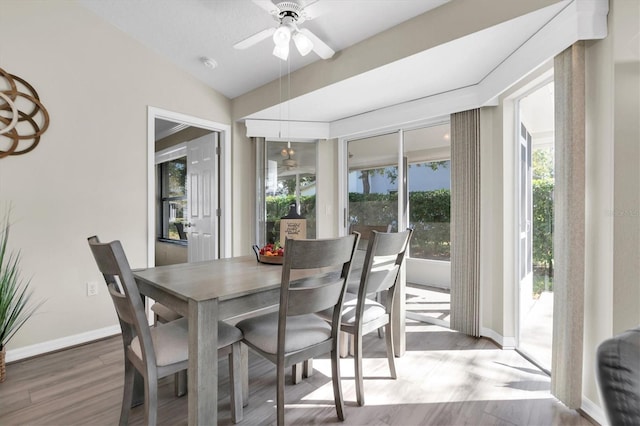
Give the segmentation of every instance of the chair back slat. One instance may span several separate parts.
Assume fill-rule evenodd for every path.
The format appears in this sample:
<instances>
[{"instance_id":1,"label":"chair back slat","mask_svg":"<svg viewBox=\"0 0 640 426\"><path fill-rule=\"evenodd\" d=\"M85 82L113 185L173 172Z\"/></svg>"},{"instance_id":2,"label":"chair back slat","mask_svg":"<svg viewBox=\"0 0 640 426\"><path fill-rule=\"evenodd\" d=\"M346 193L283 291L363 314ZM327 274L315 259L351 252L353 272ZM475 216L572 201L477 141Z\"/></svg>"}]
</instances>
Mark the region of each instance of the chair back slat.
<instances>
[{"instance_id":1,"label":"chair back slat","mask_svg":"<svg viewBox=\"0 0 640 426\"><path fill-rule=\"evenodd\" d=\"M305 240L297 240L287 239L285 246L285 261L290 261L290 269L307 269L328 268L350 262L352 254L351 238L339 238L337 239Z\"/></svg>"},{"instance_id":2,"label":"chair back slat","mask_svg":"<svg viewBox=\"0 0 640 426\"><path fill-rule=\"evenodd\" d=\"M381 264L376 263L374 259L374 264L369 273L366 283L367 294L380 292L388 289L394 285L398 275L400 266L395 263L395 255L392 262L387 261Z\"/></svg>"},{"instance_id":3,"label":"chair back slat","mask_svg":"<svg viewBox=\"0 0 640 426\"><path fill-rule=\"evenodd\" d=\"M287 315L292 316L318 312L334 307L337 303L342 294L343 284L343 280L339 280L331 283L324 284L311 287L297 287L289 289L289 295Z\"/></svg>"},{"instance_id":4,"label":"chair back slat","mask_svg":"<svg viewBox=\"0 0 640 426\"><path fill-rule=\"evenodd\" d=\"M329 309L341 309L347 282L351 268L351 263L360 234L355 233L347 236L333 239L309 240L287 240L282 271L282 279L280 297L279 320L279 344L284 341L284 332L287 317L314 313ZM337 331L337 318L335 326ZM299 278L300 274L305 278Z\"/></svg>"},{"instance_id":5,"label":"chair back slat","mask_svg":"<svg viewBox=\"0 0 640 426\"><path fill-rule=\"evenodd\" d=\"M134 327L135 321L135 313L132 311L131 306L125 295L120 292L114 284L109 284L108 287L109 293L115 306L116 312L120 320Z\"/></svg>"},{"instance_id":6,"label":"chair back slat","mask_svg":"<svg viewBox=\"0 0 640 426\"><path fill-rule=\"evenodd\" d=\"M359 291L359 298L364 297L369 294L375 293L392 288L395 284L413 231L409 229L402 232L394 233L381 233L376 231L372 231L372 237L369 242L362 273Z\"/></svg>"}]
</instances>

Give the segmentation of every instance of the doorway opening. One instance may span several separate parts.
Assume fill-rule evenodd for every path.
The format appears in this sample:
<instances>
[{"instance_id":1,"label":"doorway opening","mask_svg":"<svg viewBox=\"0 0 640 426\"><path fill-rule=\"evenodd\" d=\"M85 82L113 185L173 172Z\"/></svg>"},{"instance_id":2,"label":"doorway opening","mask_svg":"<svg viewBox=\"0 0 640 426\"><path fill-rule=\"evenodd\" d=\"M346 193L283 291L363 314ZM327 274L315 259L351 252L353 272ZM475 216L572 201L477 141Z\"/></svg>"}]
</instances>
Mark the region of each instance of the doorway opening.
<instances>
[{"instance_id":1,"label":"doorway opening","mask_svg":"<svg viewBox=\"0 0 640 426\"><path fill-rule=\"evenodd\" d=\"M519 167L518 190L519 221L518 267L519 281L517 350L549 374L551 372L552 327L553 323L553 268L554 264L553 249L554 136L554 90L553 81L547 81L540 86L536 87L518 101L518 131Z\"/></svg>"},{"instance_id":2,"label":"doorway opening","mask_svg":"<svg viewBox=\"0 0 640 426\"><path fill-rule=\"evenodd\" d=\"M370 231L375 230L381 232L395 232L410 227L414 230L406 260L406 288L405 315L407 319L449 327L450 302L450 126L448 121L421 127L347 141L347 201L345 218L346 232L357 231L361 233L360 249L366 250Z\"/></svg>"},{"instance_id":3,"label":"doorway opening","mask_svg":"<svg viewBox=\"0 0 640 426\"><path fill-rule=\"evenodd\" d=\"M149 106L148 114L148 266L196 261L230 256L231 251L230 210L230 126Z\"/></svg>"}]
</instances>

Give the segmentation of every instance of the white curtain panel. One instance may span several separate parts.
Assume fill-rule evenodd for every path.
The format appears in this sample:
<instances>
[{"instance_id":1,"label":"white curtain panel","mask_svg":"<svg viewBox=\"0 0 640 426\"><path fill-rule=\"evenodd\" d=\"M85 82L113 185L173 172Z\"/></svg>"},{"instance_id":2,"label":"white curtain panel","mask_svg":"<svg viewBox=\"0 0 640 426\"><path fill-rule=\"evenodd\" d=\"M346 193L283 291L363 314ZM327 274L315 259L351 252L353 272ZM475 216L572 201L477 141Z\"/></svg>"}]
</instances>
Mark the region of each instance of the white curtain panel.
<instances>
[{"instance_id":1,"label":"white curtain panel","mask_svg":"<svg viewBox=\"0 0 640 426\"><path fill-rule=\"evenodd\" d=\"M584 42L578 42L555 57L554 64L555 98L555 178L554 201L554 303L551 390L556 397L570 408L580 408L582 398L583 335L585 263L585 77Z\"/></svg>"},{"instance_id":2,"label":"white curtain panel","mask_svg":"<svg viewBox=\"0 0 640 426\"><path fill-rule=\"evenodd\" d=\"M450 324L453 329L475 337L480 337L480 264L479 260L480 232L480 109L451 114L451 319Z\"/></svg>"}]
</instances>

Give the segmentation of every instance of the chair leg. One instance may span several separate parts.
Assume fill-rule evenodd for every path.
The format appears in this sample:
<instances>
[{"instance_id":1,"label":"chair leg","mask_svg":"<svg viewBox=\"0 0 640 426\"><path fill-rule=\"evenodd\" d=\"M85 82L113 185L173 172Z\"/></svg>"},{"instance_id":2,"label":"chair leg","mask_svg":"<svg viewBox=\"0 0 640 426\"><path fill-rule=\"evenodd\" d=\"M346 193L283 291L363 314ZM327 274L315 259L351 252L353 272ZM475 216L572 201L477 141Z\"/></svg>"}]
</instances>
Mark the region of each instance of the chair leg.
<instances>
[{"instance_id":1,"label":"chair leg","mask_svg":"<svg viewBox=\"0 0 640 426\"><path fill-rule=\"evenodd\" d=\"M283 364L278 363L277 368L277 393L276 397L277 409L277 426L284 426L284 401L285 395L284 391L285 387L285 369Z\"/></svg>"},{"instance_id":2,"label":"chair leg","mask_svg":"<svg viewBox=\"0 0 640 426\"><path fill-rule=\"evenodd\" d=\"M387 351L387 355L391 377L396 380L397 376L395 362L395 353L392 334L391 330L392 326L391 320L385 327L386 347Z\"/></svg>"},{"instance_id":3,"label":"chair leg","mask_svg":"<svg viewBox=\"0 0 640 426\"><path fill-rule=\"evenodd\" d=\"M180 397L184 396L187 392L187 370L183 370L174 374L174 393L176 397Z\"/></svg>"},{"instance_id":4,"label":"chair leg","mask_svg":"<svg viewBox=\"0 0 640 426\"><path fill-rule=\"evenodd\" d=\"M303 373L303 369L302 364L304 363L298 363L291 366L291 374L292 372L291 378L292 384L295 385L301 382L302 381Z\"/></svg>"},{"instance_id":5,"label":"chair leg","mask_svg":"<svg viewBox=\"0 0 640 426\"><path fill-rule=\"evenodd\" d=\"M243 420L243 392L242 385L243 375L241 371L242 366L241 343L237 342L232 344L231 352L228 357L229 366L230 396L230 401L231 419L234 424Z\"/></svg>"},{"instance_id":6,"label":"chair leg","mask_svg":"<svg viewBox=\"0 0 640 426\"><path fill-rule=\"evenodd\" d=\"M349 338L350 334L345 332L341 331L338 333L338 337L340 340L340 344L339 348L340 352L339 357L344 358L348 357L350 349L349 343L350 339Z\"/></svg>"},{"instance_id":7,"label":"chair leg","mask_svg":"<svg viewBox=\"0 0 640 426\"><path fill-rule=\"evenodd\" d=\"M299 363L292 365L292 384L297 384L301 382L303 378L309 378L313 373L313 359L309 359Z\"/></svg>"},{"instance_id":8,"label":"chair leg","mask_svg":"<svg viewBox=\"0 0 640 426\"><path fill-rule=\"evenodd\" d=\"M243 343L240 344L241 362L241 369L240 371L242 379L242 395L243 407L248 405L249 397L249 376L248 369L249 349L247 345Z\"/></svg>"},{"instance_id":9,"label":"chair leg","mask_svg":"<svg viewBox=\"0 0 640 426\"><path fill-rule=\"evenodd\" d=\"M334 394L334 398L336 407L337 415L340 421L344 421L344 407L342 391L341 384L340 367L339 363L340 359L338 352L335 347L331 352L332 368L332 377Z\"/></svg>"},{"instance_id":10,"label":"chair leg","mask_svg":"<svg viewBox=\"0 0 640 426\"><path fill-rule=\"evenodd\" d=\"M375 300L379 303L383 304L382 295L381 291L380 293L376 293ZM380 327L377 329L377 333L379 338L383 338L383 333L384 327Z\"/></svg>"},{"instance_id":11,"label":"chair leg","mask_svg":"<svg viewBox=\"0 0 640 426\"><path fill-rule=\"evenodd\" d=\"M136 371L133 365L125 358L125 368L124 381L123 396L121 412L120 419L120 425L127 425L129 416L130 410L132 406L134 389L134 378Z\"/></svg>"},{"instance_id":12,"label":"chair leg","mask_svg":"<svg viewBox=\"0 0 640 426\"><path fill-rule=\"evenodd\" d=\"M362 358L362 337L361 332L359 332L355 334L354 333L353 338L355 347L354 350L354 364L356 391L356 396L358 406L363 406L365 404L364 399L363 379Z\"/></svg>"},{"instance_id":13,"label":"chair leg","mask_svg":"<svg viewBox=\"0 0 640 426\"><path fill-rule=\"evenodd\" d=\"M313 359L311 358L309 359L304 361L303 363L303 367L302 372L303 378L308 378L312 376L313 374Z\"/></svg>"},{"instance_id":14,"label":"chair leg","mask_svg":"<svg viewBox=\"0 0 640 426\"><path fill-rule=\"evenodd\" d=\"M151 426L155 426L157 422L157 415L158 401L157 397L158 387L157 379L155 371L151 372L147 371L147 377L145 377L145 424Z\"/></svg>"}]
</instances>

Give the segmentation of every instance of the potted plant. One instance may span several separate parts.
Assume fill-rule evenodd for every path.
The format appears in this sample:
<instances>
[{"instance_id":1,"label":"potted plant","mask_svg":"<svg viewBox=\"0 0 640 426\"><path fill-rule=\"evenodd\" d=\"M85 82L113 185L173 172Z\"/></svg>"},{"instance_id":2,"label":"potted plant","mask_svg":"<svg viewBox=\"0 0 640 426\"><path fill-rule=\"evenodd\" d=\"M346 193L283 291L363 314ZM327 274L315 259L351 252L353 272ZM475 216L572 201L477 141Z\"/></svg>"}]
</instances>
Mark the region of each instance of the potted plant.
<instances>
[{"instance_id":1,"label":"potted plant","mask_svg":"<svg viewBox=\"0 0 640 426\"><path fill-rule=\"evenodd\" d=\"M20 261L20 253L7 252L7 245L9 236L10 224L9 218L11 209L8 209L0 225L0 382L4 381L6 376L5 359L5 348L7 343L32 315L41 303L30 303L32 292L28 289L29 281L25 281L21 278L19 265Z\"/></svg>"}]
</instances>

